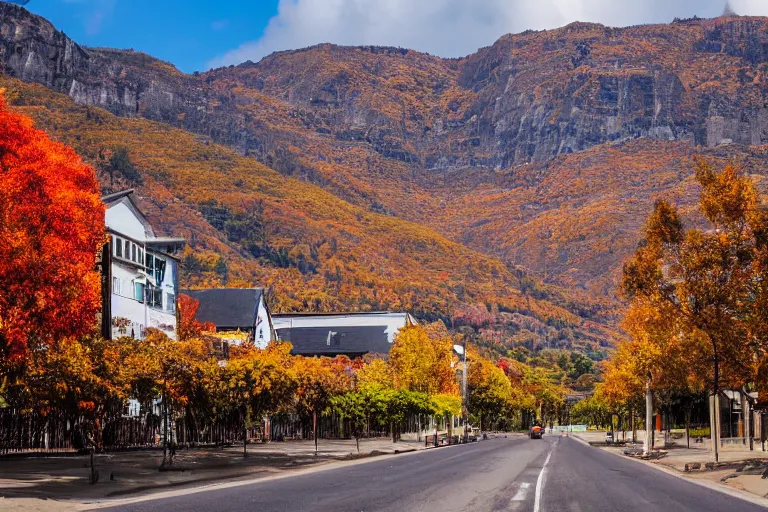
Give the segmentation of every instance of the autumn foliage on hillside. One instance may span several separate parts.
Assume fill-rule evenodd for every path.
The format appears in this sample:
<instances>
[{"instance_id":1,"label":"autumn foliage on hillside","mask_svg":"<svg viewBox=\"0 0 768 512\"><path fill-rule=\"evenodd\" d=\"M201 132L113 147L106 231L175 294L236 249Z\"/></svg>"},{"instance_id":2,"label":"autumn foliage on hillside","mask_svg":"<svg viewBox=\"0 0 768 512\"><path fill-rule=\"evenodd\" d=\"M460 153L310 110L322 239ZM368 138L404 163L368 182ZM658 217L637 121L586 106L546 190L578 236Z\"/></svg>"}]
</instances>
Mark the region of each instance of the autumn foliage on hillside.
<instances>
[{"instance_id":1,"label":"autumn foliage on hillside","mask_svg":"<svg viewBox=\"0 0 768 512\"><path fill-rule=\"evenodd\" d=\"M103 242L104 230L104 210L94 169L84 163L72 149L52 140L42 131L34 128L31 118L7 110L0 88L0 224L0 281L3 289L0 295L0 358L3 362L24 359L29 345L45 346L66 337L82 335L91 330L100 307L100 284L96 266L96 256Z\"/></svg>"},{"instance_id":2,"label":"autumn foliage on hillside","mask_svg":"<svg viewBox=\"0 0 768 512\"><path fill-rule=\"evenodd\" d=\"M498 261L440 235L428 227L353 205L316 186L280 174L255 161L189 133L141 119L120 119L99 109L74 106L69 99L40 87L5 79L16 98L16 109L32 114L38 122L95 164L105 190L134 186L151 221L162 232L186 237L190 249L182 256L182 287L261 286L273 289L272 311L408 310L427 320L440 318L450 325L452 316L466 308L480 307L499 313L496 326L505 337L510 331L519 332L523 340L539 339L547 331L553 340L564 339L563 348L578 348L598 353L600 344L608 345L618 335L600 322L585 322L579 311L579 300L560 289L546 288ZM125 148L131 167L113 156ZM506 352L506 340L495 344L498 353ZM134 171L142 177L141 183L135 182ZM567 328L570 334L556 334Z\"/></svg>"}]
</instances>

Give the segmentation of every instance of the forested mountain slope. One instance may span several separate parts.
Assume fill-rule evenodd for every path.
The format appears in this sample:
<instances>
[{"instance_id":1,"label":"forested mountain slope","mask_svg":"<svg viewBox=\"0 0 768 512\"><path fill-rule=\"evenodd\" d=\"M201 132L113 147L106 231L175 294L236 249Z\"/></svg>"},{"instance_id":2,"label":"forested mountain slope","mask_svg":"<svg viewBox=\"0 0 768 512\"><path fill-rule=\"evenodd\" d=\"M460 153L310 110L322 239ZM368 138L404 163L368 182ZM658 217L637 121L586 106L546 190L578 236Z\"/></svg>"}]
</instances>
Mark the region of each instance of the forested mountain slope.
<instances>
[{"instance_id":1,"label":"forested mountain slope","mask_svg":"<svg viewBox=\"0 0 768 512\"><path fill-rule=\"evenodd\" d=\"M260 61L186 76L171 65L135 51L80 47L45 20L15 6L0 3L0 64L15 105L32 113L52 134L73 144L100 168L107 186L137 185L167 230L184 230L200 259L192 268L197 282L267 281L282 289L279 307L317 309L407 307L448 318L458 309L475 311L480 302L490 316L481 322L486 330L504 329L513 319L494 314L500 308L539 322L512 332L535 332L520 338L533 345L550 334L562 341L612 339L616 316L615 283L622 262L636 246L643 220L655 198L667 197L687 208L698 193L691 180L690 159L694 154L740 163L762 183L768 128L768 19L731 16L708 20L678 20L672 24L616 28L578 22L556 30L509 35L463 59L444 59L400 48L319 46L274 54ZM108 161L121 146L137 169L117 176ZM11 79L37 83L68 96L70 100Z\"/></svg>"}]
</instances>

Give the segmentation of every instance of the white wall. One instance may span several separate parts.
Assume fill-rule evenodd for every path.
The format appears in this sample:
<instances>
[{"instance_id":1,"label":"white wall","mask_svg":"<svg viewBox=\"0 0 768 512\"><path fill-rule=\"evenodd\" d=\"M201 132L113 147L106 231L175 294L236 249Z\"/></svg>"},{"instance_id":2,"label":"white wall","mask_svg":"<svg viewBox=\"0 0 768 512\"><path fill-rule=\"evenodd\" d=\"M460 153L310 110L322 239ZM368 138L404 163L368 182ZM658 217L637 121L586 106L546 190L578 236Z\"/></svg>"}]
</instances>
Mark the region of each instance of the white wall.
<instances>
[{"instance_id":1,"label":"white wall","mask_svg":"<svg viewBox=\"0 0 768 512\"><path fill-rule=\"evenodd\" d=\"M111 297L112 314L112 318L128 318L132 323L122 332L116 327L112 325L112 338L116 339L123 336L131 336L131 328L133 328L136 339L143 337L143 331L146 326L145 308L144 304L133 299L116 295L113 293Z\"/></svg>"},{"instance_id":2,"label":"white wall","mask_svg":"<svg viewBox=\"0 0 768 512\"><path fill-rule=\"evenodd\" d=\"M149 327L161 330L172 339L176 340L176 317L174 313L162 311L152 308L148 308L148 321Z\"/></svg>"},{"instance_id":3,"label":"white wall","mask_svg":"<svg viewBox=\"0 0 768 512\"><path fill-rule=\"evenodd\" d=\"M105 219L107 227L137 241L142 241L146 239L147 234L144 226L140 220L125 202L119 202L106 210Z\"/></svg>"},{"instance_id":4,"label":"white wall","mask_svg":"<svg viewBox=\"0 0 768 512\"><path fill-rule=\"evenodd\" d=\"M271 340L271 332L266 308L264 304L263 294L259 302L257 317L258 328L257 326L254 333L255 346L264 349Z\"/></svg>"}]
</instances>

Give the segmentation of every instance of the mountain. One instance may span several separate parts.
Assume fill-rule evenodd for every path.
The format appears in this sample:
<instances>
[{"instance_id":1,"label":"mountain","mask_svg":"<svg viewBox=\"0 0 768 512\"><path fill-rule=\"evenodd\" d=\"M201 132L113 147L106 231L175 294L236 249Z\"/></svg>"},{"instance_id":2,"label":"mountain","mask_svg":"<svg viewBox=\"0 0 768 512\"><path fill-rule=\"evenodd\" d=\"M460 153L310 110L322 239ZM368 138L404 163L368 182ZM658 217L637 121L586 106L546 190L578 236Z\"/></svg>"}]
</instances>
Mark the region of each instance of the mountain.
<instances>
[{"instance_id":1,"label":"mountain","mask_svg":"<svg viewBox=\"0 0 768 512\"><path fill-rule=\"evenodd\" d=\"M620 308L614 296L621 263L637 245L640 228L652 202L663 195L677 202L692 222L698 222L690 160L695 153L720 162L737 160L763 185L768 127L765 74L768 69L768 19L728 16L710 20L676 20L673 24L615 28L577 22L556 30L509 35L463 59L444 59L400 48L319 46L274 54L262 60L185 76L171 65L136 51L80 47L43 19L15 6L0 3L0 63L16 105L101 168L105 184L106 157L118 146L127 146L145 184L140 189L168 229L185 230L203 263L193 266L199 283L215 281L216 252L227 255L227 279L264 280L283 286L281 308L410 307L448 317L457 309L469 311L481 303L490 316L475 326L512 333L532 344L551 338L594 348L619 336L614 327ZM336 249L332 255L323 248L333 239ZM255 241L241 231L260 233Z\"/></svg>"}]
</instances>

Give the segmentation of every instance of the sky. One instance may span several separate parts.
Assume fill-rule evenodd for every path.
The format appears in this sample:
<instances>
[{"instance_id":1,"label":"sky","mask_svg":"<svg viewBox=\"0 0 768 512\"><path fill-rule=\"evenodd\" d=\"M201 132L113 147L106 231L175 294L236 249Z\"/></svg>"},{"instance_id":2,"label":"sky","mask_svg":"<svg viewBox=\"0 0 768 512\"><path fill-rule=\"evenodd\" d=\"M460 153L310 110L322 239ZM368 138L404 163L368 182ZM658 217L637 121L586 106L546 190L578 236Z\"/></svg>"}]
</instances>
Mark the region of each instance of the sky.
<instances>
[{"instance_id":1,"label":"sky","mask_svg":"<svg viewBox=\"0 0 768 512\"><path fill-rule=\"evenodd\" d=\"M505 33L555 28L574 21L589 21L614 26L669 22L675 17L713 17L722 13L726 0L253 0L228 2L193 0L31 0L28 9L47 18L78 43L88 46L99 46L140 50L174 64L183 71L189 73L251 60L255 62L275 51L300 48L324 42L349 45L370 44L405 47L445 57L464 56L492 43ZM768 16L768 0L731 0L732 8L739 14Z\"/></svg>"}]
</instances>

